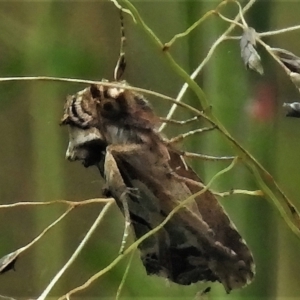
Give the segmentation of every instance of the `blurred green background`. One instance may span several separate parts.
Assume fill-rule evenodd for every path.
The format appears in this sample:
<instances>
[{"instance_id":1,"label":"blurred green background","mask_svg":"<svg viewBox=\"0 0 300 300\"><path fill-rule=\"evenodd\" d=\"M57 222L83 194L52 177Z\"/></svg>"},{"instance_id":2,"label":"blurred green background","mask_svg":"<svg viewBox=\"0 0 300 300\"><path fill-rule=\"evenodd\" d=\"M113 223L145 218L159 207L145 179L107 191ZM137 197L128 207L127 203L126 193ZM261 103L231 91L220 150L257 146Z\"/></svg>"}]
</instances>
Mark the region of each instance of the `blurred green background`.
<instances>
[{"instance_id":1,"label":"blurred green background","mask_svg":"<svg viewBox=\"0 0 300 300\"><path fill-rule=\"evenodd\" d=\"M66 95L74 93L85 87L76 83L36 82L0 82L0 204L22 201L49 201L58 199L79 200L100 197L102 181L95 169L85 169L78 163L70 163L64 160L68 139L66 128L58 127ZM88 79L112 79L113 70L119 54L119 13L112 3L105 1L0 1L0 77L41 75ZM216 114L236 139L251 152L273 175L296 206L300 208L299 192L300 188L300 136L297 129L300 121L296 119L286 119L281 108L283 102L299 101L299 94L279 67L262 52L265 75L261 77L244 69L237 40L222 44L197 80L204 89ZM253 252L257 265L256 281L242 291L234 291L227 299L300 299L300 242L291 232L272 205L263 199L243 196L233 196L221 200ZM38 296L75 249L98 214L102 206L94 204L74 211L17 261L15 270L0 276L0 294L17 298L32 298ZM176 97L183 83L166 62L160 50L155 47L141 29L133 24L131 18L125 16L127 70L124 78L133 85ZM123 231L123 217L114 205L80 256L55 287L51 295L55 298L82 283L91 275L108 265L117 255ZM23 207L0 210L0 257L28 243L45 227L57 218L66 209L62 204L44 207ZM134 1L144 20L165 43L175 34L183 31L208 10L216 5L216 1ZM198 284L188 287L170 284L161 278L147 276L136 252L122 295L123 298L149 299L193 299L208 285ZM177 42L169 51L190 74L201 61L214 41L228 25L213 16L187 37ZM258 1L245 18L260 32L299 24L300 3L293 1L271 1ZM125 260L85 291L76 295L73 299L114 298L126 266ZM227 144L214 133L186 140L185 146L190 150L213 155L231 154ZM214 187L222 191L234 188L257 189L255 183L245 168L239 166ZM270 45L287 49L300 56L298 31L266 39ZM194 162L194 166L206 181L227 163ZM150 98L155 110L163 117L169 105L159 99ZM226 295L221 285L212 285L211 299L223 299ZM165 134L175 136L188 128L169 127ZM199 103L192 93L188 93L185 100L199 108ZM232 3L225 11L232 18L238 10ZM177 118L184 118L181 111Z\"/></svg>"}]
</instances>

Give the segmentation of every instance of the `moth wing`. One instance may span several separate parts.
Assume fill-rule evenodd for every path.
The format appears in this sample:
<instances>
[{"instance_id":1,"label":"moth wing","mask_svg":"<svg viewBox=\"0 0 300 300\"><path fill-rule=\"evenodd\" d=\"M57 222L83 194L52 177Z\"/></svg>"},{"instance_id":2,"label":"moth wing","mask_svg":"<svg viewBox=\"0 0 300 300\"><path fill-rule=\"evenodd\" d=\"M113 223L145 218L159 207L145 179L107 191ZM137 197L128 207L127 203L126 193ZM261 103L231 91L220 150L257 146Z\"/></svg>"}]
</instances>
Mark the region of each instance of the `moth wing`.
<instances>
[{"instance_id":1,"label":"moth wing","mask_svg":"<svg viewBox=\"0 0 300 300\"><path fill-rule=\"evenodd\" d=\"M139 180L130 176L130 171L124 167L122 160L117 159L110 153L106 151L105 159L100 166L100 172L106 180L107 187L123 214L124 214L124 201L126 201L128 206L131 223L136 239L138 239L146 234L151 230L162 222L164 218L160 213L159 208L159 201L151 191ZM164 268L163 255L167 252L162 249L169 249L169 238L165 228L143 241L139 246L142 260L148 274L155 274L169 278L168 269Z\"/></svg>"},{"instance_id":2,"label":"moth wing","mask_svg":"<svg viewBox=\"0 0 300 300\"><path fill-rule=\"evenodd\" d=\"M147 243L142 243L140 247L142 260L148 273L165 277L179 284L188 284L202 280L222 282L227 291L244 286L254 276L249 266L252 257L247 247L243 242L220 205L210 192L207 192L197 198L173 216L169 222ZM127 199L133 227L137 238L141 236L161 223L165 218L179 203L199 191L199 187L175 180L170 174L170 166L179 175L195 180L200 181L197 175L190 169L185 169L180 157L176 152L170 152L171 157L169 164L159 159L157 154L150 151L140 151L134 155L123 153L113 153L119 174L122 178L125 187L134 188L141 194L137 197L129 193ZM109 167L104 168L105 177L112 193L122 210L122 204L120 200L120 195L115 187L112 177L108 175ZM221 217L220 225L214 218ZM236 241L240 246L234 246ZM231 241L232 236L234 238L234 242ZM244 262L244 258L250 260Z\"/></svg>"},{"instance_id":3,"label":"moth wing","mask_svg":"<svg viewBox=\"0 0 300 300\"><path fill-rule=\"evenodd\" d=\"M225 246L233 250L237 255L240 261L244 262L245 266L240 271L241 275L243 278L244 285L248 284L253 280L255 272L255 266L252 254L247 245L228 216L223 207L212 193L208 190L203 194L202 194L195 199L198 209L204 220L213 231L215 235L216 240ZM172 169L175 170L178 175L191 179L198 182L203 182L194 171L188 165L184 164L181 157L175 151L170 151L170 159L169 163ZM187 186L193 194L199 191L198 187L187 182Z\"/></svg>"}]
</instances>

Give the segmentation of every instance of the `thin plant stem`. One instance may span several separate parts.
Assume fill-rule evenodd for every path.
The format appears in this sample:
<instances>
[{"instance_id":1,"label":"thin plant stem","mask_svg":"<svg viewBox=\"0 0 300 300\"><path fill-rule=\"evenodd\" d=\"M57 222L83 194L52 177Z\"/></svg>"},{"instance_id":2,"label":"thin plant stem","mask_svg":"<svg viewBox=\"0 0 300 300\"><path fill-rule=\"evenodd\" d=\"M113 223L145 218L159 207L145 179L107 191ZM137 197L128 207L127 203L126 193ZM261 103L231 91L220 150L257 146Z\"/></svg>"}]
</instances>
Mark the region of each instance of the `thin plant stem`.
<instances>
[{"instance_id":1,"label":"thin plant stem","mask_svg":"<svg viewBox=\"0 0 300 300\"><path fill-rule=\"evenodd\" d=\"M222 175L231 170L237 163L237 159L234 159L230 165L217 173L212 178L206 186L198 192L192 195L183 201L178 204L168 215L160 225L151 230L136 241L127 248L123 253L118 256L106 267L97 273L92 276L83 284L73 289L66 294L61 297L57 300L70 299L70 296L80 291L85 289L90 286L93 282L116 266L121 260L134 250L137 249L138 245L146 239L154 234L160 230L174 215L176 213L182 208L187 205L191 201L192 201L197 197L206 192L213 182ZM200 216L195 215L198 217Z\"/></svg>"},{"instance_id":2,"label":"thin plant stem","mask_svg":"<svg viewBox=\"0 0 300 300\"><path fill-rule=\"evenodd\" d=\"M82 206L87 204L98 203L106 203L112 199L113 198L93 198L95 199L90 199L78 201L58 200L49 201L41 202L17 202L10 204L6 204L0 205L0 209L15 208L15 207L26 206L38 206L49 205L60 204L64 204L76 207L78 206Z\"/></svg>"},{"instance_id":3,"label":"thin plant stem","mask_svg":"<svg viewBox=\"0 0 300 300\"><path fill-rule=\"evenodd\" d=\"M257 196L261 197L265 195L264 194L261 190L250 191L248 190L238 189L234 189L229 191L223 192L215 192L217 191L209 190L215 195L221 197L225 197L237 194L242 194L252 196Z\"/></svg>"},{"instance_id":4,"label":"thin plant stem","mask_svg":"<svg viewBox=\"0 0 300 300\"><path fill-rule=\"evenodd\" d=\"M267 37L280 34L291 32L297 30L299 30L300 29L300 25L297 25L293 26L281 29L265 32L259 33L257 34L261 37Z\"/></svg>"},{"instance_id":5,"label":"thin plant stem","mask_svg":"<svg viewBox=\"0 0 300 300\"><path fill-rule=\"evenodd\" d=\"M133 250L130 257L124 273L121 281L116 294L116 298L114 299L118 300L119 299L123 288L127 277L129 272L130 266L131 266L133 257L134 257L135 251Z\"/></svg>"},{"instance_id":6,"label":"thin plant stem","mask_svg":"<svg viewBox=\"0 0 300 300\"><path fill-rule=\"evenodd\" d=\"M62 220L74 207L72 206L70 206L63 214L52 223L48 226L36 237L30 242L26 245L12 252L5 256L7 258L5 263L1 265L1 269L8 267L8 265L13 265L17 258L41 239L45 234Z\"/></svg>"},{"instance_id":7,"label":"thin plant stem","mask_svg":"<svg viewBox=\"0 0 300 300\"><path fill-rule=\"evenodd\" d=\"M245 149L232 137L220 121L213 114L210 109L204 93L200 87L196 83L174 60L169 52L164 52L166 59L169 61L170 65L177 74L182 77L189 86L195 93L199 100L207 118L214 124L235 150L238 156L242 159L249 170L253 175L258 185L267 197L276 207L287 224L294 233L300 238L300 216L298 211L296 208L279 187L269 172ZM153 32L145 23L133 5L127 0L122 0L130 10L136 18L137 22L147 34L155 44L157 47L161 48L162 44L155 34ZM221 42L226 36L236 26L232 23L229 27L215 43L214 46ZM243 13L253 5L257 0L250 0L244 8ZM202 61L203 66L211 56L207 55L206 59ZM238 20L240 18L240 14L237 17Z\"/></svg>"},{"instance_id":8,"label":"thin plant stem","mask_svg":"<svg viewBox=\"0 0 300 300\"><path fill-rule=\"evenodd\" d=\"M210 48L206 56L203 60L195 70L190 76L191 79L195 79L202 70L205 65L206 65L213 55L218 46L224 41L225 41L227 36L232 32L235 27L235 24L231 24L225 31L214 43ZM180 103L184 96L189 86L189 85L186 81L183 85L176 98L176 102L177 102ZM256 1L257 0L250 0L245 6L242 11L244 15L252 6ZM166 119L168 119L172 117L175 112L177 107L176 103L170 108L170 109L166 117ZM241 16L240 12L234 19L235 23L239 21L241 17ZM159 129L159 131L161 131L165 128L166 124L167 123L163 123Z\"/></svg>"},{"instance_id":9,"label":"thin plant stem","mask_svg":"<svg viewBox=\"0 0 300 300\"><path fill-rule=\"evenodd\" d=\"M37 299L38 300L44 300L48 295L54 286L64 273L72 264L78 256L100 223L103 219L111 205L115 202L113 201L108 201L101 211L99 215L90 228L87 233L70 258L67 262L54 277L49 284L42 293Z\"/></svg>"}]
</instances>

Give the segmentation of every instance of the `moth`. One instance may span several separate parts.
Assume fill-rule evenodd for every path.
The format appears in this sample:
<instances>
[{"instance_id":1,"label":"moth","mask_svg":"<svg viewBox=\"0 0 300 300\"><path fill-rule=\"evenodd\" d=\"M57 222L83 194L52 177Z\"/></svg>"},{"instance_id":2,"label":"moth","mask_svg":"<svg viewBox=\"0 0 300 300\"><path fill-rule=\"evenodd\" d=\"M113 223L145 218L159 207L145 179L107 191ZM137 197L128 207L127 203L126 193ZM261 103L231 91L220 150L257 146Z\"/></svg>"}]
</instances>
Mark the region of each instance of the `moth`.
<instances>
[{"instance_id":1,"label":"moth","mask_svg":"<svg viewBox=\"0 0 300 300\"><path fill-rule=\"evenodd\" d=\"M67 98L61 123L69 126L69 143L66 156L70 161L81 160L86 167L96 164L105 180L108 191L124 214L128 211L131 226L137 239L159 225L178 204L199 191L201 187L192 182L202 182L194 171L185 163L177 150L170 146L157 130L160 120L143 96L129 90L126 82L118 82L119 87L107 87L102 84L92 85ZM141 258L147 273L164 277L178 284L187 285L200 281L221 282L227 292L244 286L251 282L254 276L254 263L252 255L246 244L213 194L207 190L177 212L161 230L141 243L139 247Z\"/></svg>"},{"instance_id":2,"label":"moth","mask_svg":"<svg viewBox=\"0 0 300 300\"><path fill-rule=\"evenodd\" d=\"M220 204L209 190L195 196L204 186L200 178L186 163L178 150L171 145L159 132L160 118L156 115L148 102L142 95L132 91L126 81L120 81L126 65L122 44L120 55L114 74L116 87L105 86L106 80L88 87L67 98L61 123L68 126L69 134L69 143L65 158L71 161L80 160L85 167L96 166L105 180L105 192L114 198L126 221L131 227L136 239L138 239L162 223L172 210L187 199L191 199L158 231L139 244L141 259L148 275L156 274L180 285L189 285L200 281L221 282L228 294L232 289L242 288L253 280L255 266L251 252ZM122 11L120 11L122 43L125 40Z\"/></svg>"}]
</instances>

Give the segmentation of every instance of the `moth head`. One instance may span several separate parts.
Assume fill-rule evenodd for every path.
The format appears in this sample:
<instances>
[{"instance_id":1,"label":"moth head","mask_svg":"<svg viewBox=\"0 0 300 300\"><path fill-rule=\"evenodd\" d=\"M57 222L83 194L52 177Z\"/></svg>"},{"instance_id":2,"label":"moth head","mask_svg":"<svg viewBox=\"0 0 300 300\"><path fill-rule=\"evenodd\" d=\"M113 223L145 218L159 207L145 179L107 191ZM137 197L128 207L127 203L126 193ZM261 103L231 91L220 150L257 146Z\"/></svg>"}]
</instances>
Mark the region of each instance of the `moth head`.
<instances>
[{"instance_id":1,"label":"moth head","mask_svg":"<svg viewBox=\"0 0 300 300\"><path fill-rule=\"evenodd\" d=\"M96 126L98 121L97 104L91 96L89 87L72 96L68 96L64 109L64 114L59 124L68 126L69 136L69 142L65 158L71 161L80 160L87 167L98 163L103 157L106 146L107 146L103 136L100 131Z\"/></svg>"}]
</instances>

